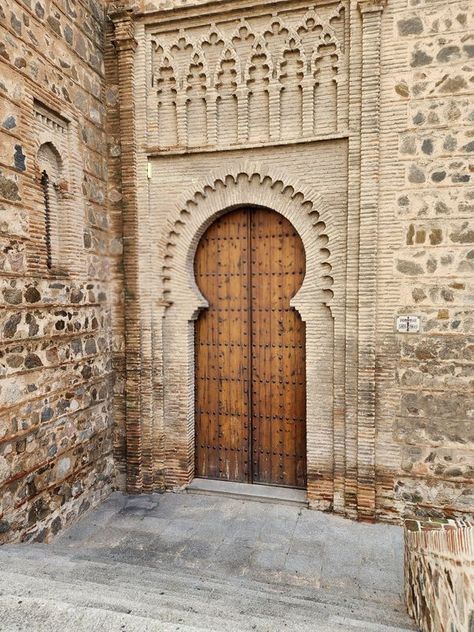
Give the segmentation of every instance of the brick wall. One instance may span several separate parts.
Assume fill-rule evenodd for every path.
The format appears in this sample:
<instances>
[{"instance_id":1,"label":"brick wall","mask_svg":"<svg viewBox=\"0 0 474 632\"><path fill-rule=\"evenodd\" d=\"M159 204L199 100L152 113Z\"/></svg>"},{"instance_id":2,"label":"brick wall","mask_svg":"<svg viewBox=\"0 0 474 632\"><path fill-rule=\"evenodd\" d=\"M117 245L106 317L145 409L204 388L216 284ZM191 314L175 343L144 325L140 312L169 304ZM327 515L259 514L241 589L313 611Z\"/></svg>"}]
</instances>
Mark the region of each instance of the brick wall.
<instances>
[{"instance_id":1,"label":"brick wall","mask_svg":"<svg viewBox=\"0 0 474 632\"><path fill-rule=\"evenodd\" d=\"M472 380L473 371L472 264L472 147L473 97L472 3L461 1L390 0L386 3L359 2L350 6L348 23L349 98L339 89L337 112L350 111L349 128L336 128L349 139L348 205L340 194L340 204L347 208L347 279L333 288L336 295L345 295L346 382L343 388L334 382L334 476L339 479L333 507L347 515L396 521L402 516L463 515L474 507L473 489ZM182 136L185 122L180 114L169 119L177 129L160 128L158 109L169 105L161 80L184 73L186 50L182 61L171 63L162 50L173 49L173 37L177 37L176 25L195 24L204 43L211 23L220 25L219 13L229 6L225 3L188 2L132 3L147 16L131 16L138 44L133 84L138 142L135 192L140 198L138 232L145 235L129 267L132 296L142 296L142 331L155 326L154 412L143 422L151 407L144 401L143 415L129 423L130 455L144 438L146 423L153 431L162 425L159 411L162 405L161 352L161 329L159 271L149 272L161 256L160 227L166 216L157 220L157 205L148 207L147 155L157 157L164 150L172 153L173 145ZM223 145L210 117L207 140L192 140L191 162L207 166L208 154L197 147ZM395 317L412 313L422 320L419 334L395 334ZM303 7L296 2L277 4L283 21L304 37L296 17ZM158 431L153 446L154 467L168 468ZM331 186L324 177L313 180L307 185L326 195ZM170 450L178 450L181 460L192 460L192 441L182 453L169 435ZM245 159L258 145L239 148L238 159ZM248 18L251 13L245 1L232 4ZM149 178L163 181L164 162ZM292 129L294 113L284 117L284 129ZM315 134L324 131L317 119L321 108L315 108ZM164 389L173 396L179 390L178 380ZM324 221L329 228L337 223L335 214ZM168 90L180 90L180 82L166 84ZM232 160L222 153L222 164L231 167ZM150 66L157 77L156 89L150 77ZM144 315L146 309L157 309L151 319ZM323 5L316 10L321 17L328 8ZM276 143L274 154L286 154ZM311 177L310 168L298 178ZM380 72L380 101L376 79ZM210 4L196 11L193 6ZM264 159L264 170L272 162ZM273 128L272 140L279 139Z\"/></svg>"},{"instance_id":2,"label":"brick wall","mask_svg":"<svg viewBox=\"0 0 474 632\"><path fill-rule=\"evenodd\" d=\"M107 191L107 205L112 236L111 242L109 280L112 315L112 361L114 377L114 461L117 486L124 490L126 484L126 414L125 391L126 366L125 347L125 333L123 255L123 214L124 200L122 184L122 148L123 144L120 131L120 100L116 49L113 39L113 28L111 20L105 22L105 37L104 62L106 85L105 93L107 158L108 168Z\"/></svg>"},{"instance_id":3,"label":"brick wall","mask_svg":"<svg viewBox=\"0 0 474 632\"><path fill-rule=\"evenodd\" d=\"M474 524L466 520L451 520L442 522L429 522L407 521L406 528L406 558L405 571L406 585L405 589L408 609L422 632L472 632L474 625Z\"/></svg>"},{"instance_id":4,"label":"brick wall","mask_svg":"<svg viewBox=\"0 0 474 632\"><path fill-rule=\"evenodd\" d=\"M109 280L113 257L120 250L112 238L111 218L106 209L106 188L105 95L103 50L105 16L102 4L95 0L70 0L66 2L5 0L0 7L0 461L0 543L9 540L46 540L108 494L113 483L111 392L111 296ZM43 170L49 170L49 220L42 180Z\"/></svg>"}]
</instances>

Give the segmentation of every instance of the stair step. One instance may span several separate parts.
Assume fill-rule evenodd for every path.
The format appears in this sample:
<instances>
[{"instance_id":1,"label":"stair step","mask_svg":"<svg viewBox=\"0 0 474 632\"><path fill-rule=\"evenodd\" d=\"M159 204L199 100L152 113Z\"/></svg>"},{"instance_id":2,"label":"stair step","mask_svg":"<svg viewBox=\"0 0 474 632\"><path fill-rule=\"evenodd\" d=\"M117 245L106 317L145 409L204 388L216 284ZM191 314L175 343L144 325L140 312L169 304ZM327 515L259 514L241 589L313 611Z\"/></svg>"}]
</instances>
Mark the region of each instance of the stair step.
<instances>
[{"instance_id":1,"label":"stair step","mask_svg":"<svg viewBox=\"0 0 474 632\"><path fill-rule=\"evenodd\" d=\"M277 503L303 507L307 507L308 503L305 491L291 488L279 487L266 485L250 484L226 481L207 479L195 478L186 488L187 493L203 494L207 495L214 494L241 500L252 500L267 503Z\"/></svg>"},{"instance_id":2,"label":"stair step","mask_svg":"<svg viewBox=\"0 0 474 632\"><path fill-rule=\"evenodd\" d=\"M236 627L238 619L228 613L208 614L212 603L198 604L192 594L185 603L181 600L177 603L170 602L142 590L136 586L131 586L127 589L116 585L106 588L90 583L79 581L67 584L46 578L33 578L18 574L14 576L7 574L8 587L2 587L1 592L8 597L10 603L30 598L42 600L53 609L55 603L67 604L72 608L84 608L139 618L145 621L158 621L167 625L185 624L194 629L211 630L222 630L222 632L232 632ZM258 617L248 617L255 629L260 630Z\"/></svg>"},{"instance_id":3,"label":"stair step","mask_svg":"<svg viewBox=\"0 0 474 632\"><path fill-rule=\"evenodd\" d=\"M338 613L354 614L354 605L350 607L328 603L302 601L288 598L284 595L270 595L266 592L240 590L234 586L223 588L218 594L205 583L200 586L173 585L158 584L154 591L150 587L113 580L106 586L85 580L78 576L73 582L69 576L61 581L44 576L34 577L30 574L10 573L6 572L2 575L6 580L6 590L11 591L14 585L17 593L25 594L26 588L43 594L45 584L49 584L51 594L59 594L65 599L71 588L80 593L80 602L95 606L99 599L102 606L116 608L112 591L120 592L122 603L126 603L128 608L138 612L143 616L162 616L165 611L172 611L173 616L198 612L207 613L211 604L216 617L224 617L230 620L240 620L244 614L247 619L249 611L253 613L257 623L262 617L290 617L294 621L315 618L327 621L331 615ZM375 616L370 607L365 607L369 616Z\"/></svg>"},{"instance_id":4,"label":"stair step","mask_svg":"<svg viewBox=\"0 0 474 632\"><path fill-rule=\"evenodd\" d=\"M55 603L94 610L134 615L153 622L157 620L170 625L186 624L191 629L217 630L228 632L235 630L256 630L260 632L291 629L342 632L342 629L356 629L360 621L367 631L383 616L386 623L397 625L406 619L395 611L389 614L378 604L348 600L343 604L339 595L288 587L266 585L247 578L240 578L234 581L200 571L196 573L182 568L156 568L123 563L98 563L78 557L71 558L52 552L45 557L46 547L29 547L18 551L16 556L11 549L7 555L1 555L0 592L12 596L42 598L45 594L49 596L48 607L53 609ZM373 627L374 632L398 632L413 627Z\"/></svg>"},{"instance_id":5,"label":"stair step","mask_svg":"<svg viewBox=\"0 0 474 632\"><path fill-rule=\"evenodd\" d=\"M160 621L155 621L130 614L116 613L98 608L86 607L54 600L54 602L38 598L22 597L21 604L12 601L11 597L0 597L0 608L1 628L3 632L102 632L106 631L131 632L203 632L209 628L191 626L181 622L177 624Z\"/></svg>"},{"instance_id":6,"label":"stair step","mask_svg":"<svg viewBox=\"0 0 474 632\"><path fill-rule=\"evenodd\" d=\"M396 627L389 625L351 618L337 616L333 616L329 618L330 623L341 626L341 630L345 630L347 632L351 631L356 632L356 630L367 632L406 632L415 630L415 627L406 628L408 627Z\"/></svg>"},{"instance_id":7,"label":"stair step","mask_svg":"<svg viewBox=\"0 0 474 632\"><path fill-rule=\"evenodd\" d=\"M186 613L182 613L174 621L145 617L133 613L116 611L99 607L37 597L23 596L19 600L9 596L0 596L0 615L3 632L62 632L66 631L83 632L123 631L134 632L216 632L224 630L228 632L288 632L296 630L300 632L349 632L357 629L372 632L409 632L408 628L401 628L374 624L363 621L332 616L326 623L312 619L304 622L293 619L286 621L268 621L255 623L255 618L247 616L244 622L235 623L223 618L210 625L208 620L200 615L200 623L196 625L185 621Z\"/></svg>"},{"instance_id":8,"label":"stair step","mask_svg":"<svg viewBox=\"0 0 474 632\"><path fill-rule=\"evenodd\" d=\"M149 566L140 559L134 564L121 561L117 563L112 557L109 562L103 560L96 562L92 559L90 551L69 557L48 551L48 565L44 565L44 547L40 546L19 550L20 558L14 556L10 560L5 556L0 557L3 570L17 571L26 566L29 573L53 574L56 567L61 576L69 581L74 581L80 576L90 580L92 572L96 581L108 584L122 581L120 577L125 577L126 581L139 582L141 586L154 587L158 580L172 586L176 584L181 590L184 584L187 589L192 589L199 581L201 591L203 583L212 590L214 595L222 593L226 596L230 590L243 594L246 600L256 594L265 594L267 601L276 600L280 603L283 599L288 604L295 603L300 607L315 607L318 603L355 610L363 602L365 607L373 612L375 621L379 621L380 615L398 617L402 616L399 609L389 604L370 600L343 596L333 591L303 586L289 586L283 583L264 583L248 577L223 577L209 569L184 568L172 563L167 567L161 562L159 567Z\"/></svg>"}]
</instances>

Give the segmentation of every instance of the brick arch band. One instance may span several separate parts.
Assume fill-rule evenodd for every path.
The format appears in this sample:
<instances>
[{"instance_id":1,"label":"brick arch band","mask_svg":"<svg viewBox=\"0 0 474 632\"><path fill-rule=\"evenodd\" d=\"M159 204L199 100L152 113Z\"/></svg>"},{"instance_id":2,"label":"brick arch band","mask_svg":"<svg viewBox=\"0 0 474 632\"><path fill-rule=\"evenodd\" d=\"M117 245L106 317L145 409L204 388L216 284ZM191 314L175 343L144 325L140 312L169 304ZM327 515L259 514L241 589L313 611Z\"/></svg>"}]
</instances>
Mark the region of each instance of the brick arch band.
<instances>
[{"instance_id":1,"label":"brick arch band","mask_svg":"<svg viewBox=\"0 0 474 632\"><path fill-rule=\"evenodd\" d=\"M306 323L307 391L307 451L308 497L314 506L325 509L333 508L334 492L334 322L338 311L338 280L342 272L337 263L338 240L336 234L331 234L327 207L322 196L294 182L288 183L285 175L264 172L261 166L245 164L231 172L212 174L183 199L166 228L159 249L161 253L163 321L157 326L162 327L163 429L161 437L165 444L165 482L168 487L181 487L192 480L194 467L194 321L207 302L197 287L194 275L194 257L199 240L213 221L233 208L250 205L264 207L278 212L291 222L302 240L306 254L306 274L303 284L291 302Z\"/></svg>"},{"instance_id":2,"label":"brick arch band","mask_svg":"<svg viewBox=\"0 0 474 632\"><path fill-rule=\"evenodd\" d=\"M277 211L290 221L302 239L306 254L307 271L303 285L293 300L293 305L306 321L305 314L310 314L311 308L307 302L315 299L329 306L333 295L333 281L329 240L323 216L328 212L322 196L303 190L296 185L286 184L284 176L267 175L247 165L230 173L212 176L188 197L186 197L166 236L166 240L160 251L165 253L162 269L163 275L163 300L167 303L174 303L184 293L188 294L184 307L192 310L188 317L194 320L200 308L208 306L195 284L193 265L197 245L208 227L221 215L238 206L261 206ZM193 301L189 294L189 285L192 290Z\"/></svg>"}]
</instances>

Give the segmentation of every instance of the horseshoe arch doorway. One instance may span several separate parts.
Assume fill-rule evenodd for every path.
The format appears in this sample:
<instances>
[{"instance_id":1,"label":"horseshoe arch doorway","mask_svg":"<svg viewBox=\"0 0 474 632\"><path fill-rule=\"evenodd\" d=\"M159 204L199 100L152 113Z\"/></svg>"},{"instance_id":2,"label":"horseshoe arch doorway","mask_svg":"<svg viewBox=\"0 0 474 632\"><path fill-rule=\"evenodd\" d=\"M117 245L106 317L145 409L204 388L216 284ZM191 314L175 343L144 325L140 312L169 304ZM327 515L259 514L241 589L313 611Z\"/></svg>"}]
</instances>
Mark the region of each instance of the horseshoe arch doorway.
<instances>
[{"instance_id":1,"label":"horseshoe arch doorway","mask_svg":"<svg viewBox=\"0 0 474 632\"><path fill-rule=\"evenodd\" d=\"M290 222L277 212L266 208L248 206L229 211L212 223L201 239L196 252L194 269L197 285L210 305L201 312L195 324L195 477L306 489L306 390L305 325L297 311L290 306L290 301L302 285L305 273L305 253L301 239Z\"/></svg>"}]
</instances>

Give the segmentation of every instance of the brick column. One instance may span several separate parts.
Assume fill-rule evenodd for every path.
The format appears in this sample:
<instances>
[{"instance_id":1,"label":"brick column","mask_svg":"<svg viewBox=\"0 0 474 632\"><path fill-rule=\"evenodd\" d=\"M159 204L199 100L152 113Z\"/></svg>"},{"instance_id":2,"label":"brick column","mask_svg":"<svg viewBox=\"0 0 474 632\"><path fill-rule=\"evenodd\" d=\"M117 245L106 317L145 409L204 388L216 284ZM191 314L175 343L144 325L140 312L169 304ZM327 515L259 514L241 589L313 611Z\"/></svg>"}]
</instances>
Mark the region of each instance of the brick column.
<instances>
[{"instance_id":1,"label":"brick column","mask_svg":"<svg viewBox=\"0 0 474 632\"><path fill-rule=\"evenodd\" d=\"M125 360L126 374L125 399L126 423L127 492L135 493L142 491L143 480L142 471L141 393L141 378L142 364L141 357L142 337L139 291L139 256L138 211L136 181L137 177L137 147L135 127L134 78L134 60L137 44L134 34L133 11L111 5L109 14L114 26L114 35L112 40L116 50L117 61L120 105L119 109L121 148L122 207L123 219L122 233L123 237L123 259L125 282L125 295L124 299L126 356Z\"/></svg>"},{"instance_id":2,"label":"brick column","mask_svg":"<svg viewBox=\"0 0 474 632\"><path fill-rule=\"evenodd\" d=\"M375 518L376 491L375 486L375 449L376 423L375 414L376 316L377 232L379 196L379 152L380 116L380 57L382 12L385 5L385 0L359 0L358 5L362 22L362 45L360 159L361 168L360 191L360 211L358 341L358 485L357 497L358 515L361 519L371 520Z\"/></svg>"}]
</instances>

